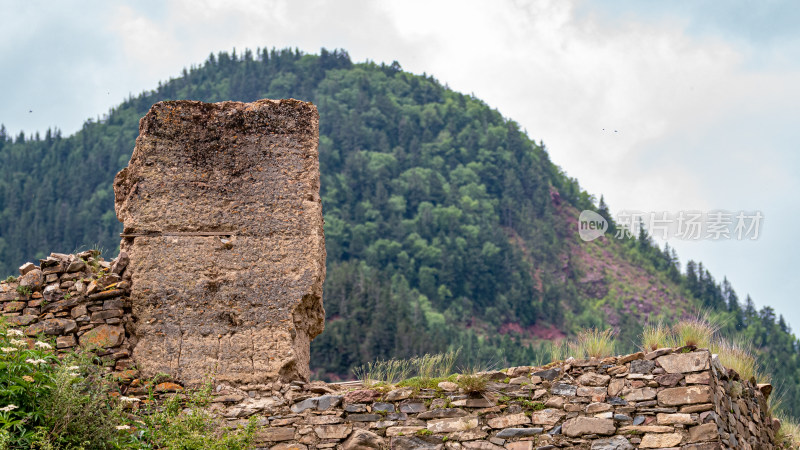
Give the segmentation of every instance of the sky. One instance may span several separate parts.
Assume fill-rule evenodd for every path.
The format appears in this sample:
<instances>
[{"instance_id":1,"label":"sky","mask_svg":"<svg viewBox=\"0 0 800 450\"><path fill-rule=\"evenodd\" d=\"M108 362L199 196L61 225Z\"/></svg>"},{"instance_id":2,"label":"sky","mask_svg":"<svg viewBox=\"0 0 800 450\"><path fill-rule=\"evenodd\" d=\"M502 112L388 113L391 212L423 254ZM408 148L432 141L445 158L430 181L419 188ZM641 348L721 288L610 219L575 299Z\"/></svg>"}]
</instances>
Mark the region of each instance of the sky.
<instances>
[{"instance_id":1,"label":"sky","mask_svg":"<svg viewBox=\"0 0 800 450\"><path fill-rule=\"evenodd\" d=\"M432 75L452 89L477 96L509 118L518 122L533 139L544 142L553 161L592 195L604 197L613 213L623 210L677 214L681 211L759 211L763 215L757 240L669 240L683 261L702 261L719 282L726 276L742 299L749 293L758 306L769 305L785 317L797 334L800 329L800 310L795 297L800 290L800 257L793 223L800 223L800 152L795 151L800 135L800 4L787 0L741 1L678 0L669 2L556 0L548 1L399 1L201 0L73 1L3 0L0 11L0 121L12 135L59 128L64 135L74 134L88 118L98 118L129 95L155 88L160 81L179 76L183 68L201 64L211 52L289 46L314 54L321 48L347 50L354 61L399 62L406 71Z\"/></svg>"}]
</instances>

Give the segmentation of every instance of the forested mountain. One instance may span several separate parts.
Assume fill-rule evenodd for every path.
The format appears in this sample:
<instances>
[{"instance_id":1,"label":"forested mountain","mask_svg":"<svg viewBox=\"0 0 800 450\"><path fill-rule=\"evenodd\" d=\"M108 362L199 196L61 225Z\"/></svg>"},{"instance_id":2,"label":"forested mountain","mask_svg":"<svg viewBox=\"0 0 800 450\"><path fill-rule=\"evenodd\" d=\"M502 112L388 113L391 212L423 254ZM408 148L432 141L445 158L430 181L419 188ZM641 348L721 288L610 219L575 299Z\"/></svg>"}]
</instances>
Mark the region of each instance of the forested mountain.
<instances>
[{"instance_id":1,"label":"forested mountain","mask_svg":"<svg viewBox=\"0 0 800 450\"><path fill-rule=\"evenodd\" d=\"M452 91L430 77L403 72L398 64L353 63L342 50L311 55L289 50L212 54L203 65L184 70L182 75L119 105L98 121L88 121L78 133L66 138L57 131L10 137L0 128L0 273L11 274L23 262L57 251L99 246L115 254L121 228L114 215L112 181L115 173L127 164L137 133L138 120L155 101L189 98L208 102L291 97L314 102L320 111L320 162L328 262L325 290L326 330L312 343L312 367L320 377L346 376L353 366L376 358L403 357L462 346L466 364L490 361L511 364L531 363L542 340L567 336L584 326L616 326L625 350L633 350L644 321L662 319L668 322L703 308L723 323L723 332L753 342L783 395L787 411L800 416L800 344L783 320L769 307L757 311L749 297L742 303L726 279L719 284L701 264L689 263L682 272L673 251L658 248L644 232L634 239L601 238L587 243L577 238L577 212L589 208L608 216L606 204L599 204L551 162L542 143L533 141L514 123L476 98Z\"/></svg>"}]
</instances>

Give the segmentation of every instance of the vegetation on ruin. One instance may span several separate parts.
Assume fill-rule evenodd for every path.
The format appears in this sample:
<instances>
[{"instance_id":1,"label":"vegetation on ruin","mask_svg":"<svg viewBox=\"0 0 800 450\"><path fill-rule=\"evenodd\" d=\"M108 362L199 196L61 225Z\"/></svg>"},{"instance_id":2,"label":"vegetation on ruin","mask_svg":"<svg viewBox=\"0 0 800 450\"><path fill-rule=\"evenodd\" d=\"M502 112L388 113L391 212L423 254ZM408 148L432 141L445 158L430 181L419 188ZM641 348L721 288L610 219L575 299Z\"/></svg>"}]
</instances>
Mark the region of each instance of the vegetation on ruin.
<instances>
[{"instance_id":1,"label":"vegetation on ruin","mask_svg":"<svg viewBox=\"0 0 800 450\"><path fill-rule=\"evenodd\" d=\"M44 337L28 338L19 329L9 328L0 320L0 449L36 448L46 450L73 449L189 449L242 450L250 448L255 424L251 423L247 427L230 429L204 409L210 397L208 388L173 397L164 404L158 404L151 398L147 406L141 406L133 416L131 408L138 399L118 395L114 378L91 353L56 356L53 343Z\"/></svg>"},{"instance_id":2,"label":"vegetation on ruin","mask_svg":"<svg viewBox=\"0 0 800 450\"><path fill-rule=\"evenodd\" d=\"M769 307L758 309L749 297L740 299L727 280L717 281L701 263L679 264L674 250L657 247L644 231L630 240L600 239L586 244L573 236L576 212L590 208L610 219L609 206L596 200L551 162L544 144L477 98L452 91L430 76L405 73L398 64L353 63L343 50L310 55L291 50L249 50L242 53L219 53L152 90L129 98L101 118L87 121L81 131L67 138L57 130L8 136L0 126L0 274L12 274L21 263L55 251L69 252L90 243L117 250L120 228L114 214L113 175L128 163L138 128L138 120L155 101L173 99L212 101L291 97L315 102L320 111L320 167L328 262L325 290L326 331L312 343L312 362L317 376L330 379L349 376L352 368L379 359L406 358L458 348L475 360L505 361L506 365L527 364L556 349L542 340L573 336L582 329L615 327L619 352L634 351L646 320L661 321L668 327L703 307L722 325L720 334L748 342L786 399L784 411L800 417L800 344L782 317Z\"/></svg>"}]
</instances>

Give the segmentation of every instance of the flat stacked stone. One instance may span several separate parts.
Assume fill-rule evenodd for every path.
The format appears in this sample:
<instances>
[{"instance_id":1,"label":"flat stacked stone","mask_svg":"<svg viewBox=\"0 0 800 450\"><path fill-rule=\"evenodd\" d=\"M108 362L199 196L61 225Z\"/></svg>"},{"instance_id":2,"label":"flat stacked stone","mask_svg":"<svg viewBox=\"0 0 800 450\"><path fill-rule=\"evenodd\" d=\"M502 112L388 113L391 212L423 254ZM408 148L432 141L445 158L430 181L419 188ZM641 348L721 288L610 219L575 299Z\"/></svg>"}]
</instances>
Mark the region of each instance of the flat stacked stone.
<instances>
[{"instance_id":1,"label":"flat stacked stone","mask_svg":"<svg viewBox=\"0 0 800 450\"><path fill-rule=\"evenodd\" d=\"M20 327L28 337L39 336L54 343L57 351L66 352L79 348L94 351L117 370L127 372L133 365L130 355L135 339L130 339L129 331L133 324L127 297L130 287L130 277L126 270L128 259L124 252L110 263L104 260L98 251L90 250L75 254L52 253L37 264L29 262L19 268L20 275L17 279L0 282L0 307L7 323L12 327Z\"/></svg>"}]
</instances>

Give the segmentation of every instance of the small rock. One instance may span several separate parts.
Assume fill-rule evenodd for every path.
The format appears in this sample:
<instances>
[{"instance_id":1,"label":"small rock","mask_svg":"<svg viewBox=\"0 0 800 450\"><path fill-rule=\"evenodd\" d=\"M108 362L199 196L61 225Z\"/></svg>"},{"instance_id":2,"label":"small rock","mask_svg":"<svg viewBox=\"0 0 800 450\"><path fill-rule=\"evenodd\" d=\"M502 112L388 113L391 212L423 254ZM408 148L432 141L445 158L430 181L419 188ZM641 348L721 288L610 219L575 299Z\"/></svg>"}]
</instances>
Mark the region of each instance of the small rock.
<instances>
[{"instance_id":1,"label":"small rock","mask_svg":"<svg viewBox=\"0 0 800 450\"><path fill-rule=\"evenodd\" d=\"M497 437L505 439L525 437L534 436L542 433L544 428L538 427L532 428L507 428L500 431L496 436Z\"/></svg>"},{"instance_id":2,"label":"small rock","mask_svg":"<svg viewBox=\"0 0 800 450\"><path fill-rule=\"evenodd\" d=\"M385 447L385 440L376 434L366 430L360 429L352 432L349 438L343 443L342 448L344 450L359 450L380 449Z\"/></svg>"},{"instance_id":3,"label":"small rock","mask_svg":"<svg viewBox=\"0 0 800 450\"><path fill-rule=\"evenodd\" d=\"M537 376L545 380L552 381L557 377L560 372L560 368L552 368L546 370L535 372L531 375Z\"/></svg>"},{"instance_id":4,"label":"small rock","mask_svg":"<svg viewBox=\"0 0 800 450\"><path fill-rule=\"evenodd\" d=\"M651 372L655 367L655 361L647 360L633 360L630 365L630 373L636 373L647 374Z\"/></svg>"},{"instance_id":5,"label":"small rock","mask_svg":"<svg viewBox=\"0 0 800 450\"><path fill-rule=\"evenodd\" d=\"M183 387L175 383L171 382L163 382L155 385L155 392L159 393L176 392L182 391Z\"/></svg>"},{"instance_id":6,"label":"small rock","mask_svg":"<svg viewBox=\"0 0 800 450\"><path fill-rule=\"evenodd\" d=\"M445 381L438 383L438 387L443 390L447 392L451 392L458 391L459 387L457 383L446 381Z\"/></svg>"},{"instance_id":7,"label":"small rock","mask_svg":"<svg viewBox=\"0 0 800 450\"><path fill-rule=\"evenodd\" d=\"M121 275L129 263L129 257L127 252L122 251L119 255L117 259L116 259L111 267L111 273L118 274L116 275Z\"/></svg>"},{"instance_id":8,"label":"small rock","mask_svg":"<svg viewBox=\"0 0 800 450\"><path fill-rule=\"evenodd\" d=\"M577 386L573 385L565 384L558 383L553 385L550 390L551 394L556 395L560 395L573 397L576 396L577 390Z\"/></svg>"},{"instance_id":9,"label":"small rock","mask_svg":"<svg viewBox=\"0 0 800 450\"><path fill-rule=\"evenodd\" d=\"M29 287L33 291L37 291L42 289L45 283L45 279L42 271L38 269L34 268L26 273L26 274L20 277L19 281L19 285L24 287L25 286Z\"/></svg>"},{"instance_id":10,"label":"small rock","mask_svg":"<svg viewBox=\"0 0 800 450\"><path fill-rule=\"evenodd\" d=\"M68 348L75 347L77 344L75 336L72 334L64 336L58 336L56 339L56 347L60 349L64 348Z\"/></svg>"},{"instance_id":11,"label":"small rock","mask_svg":"<svg viewBox=\"0 0 800 450\"><path fill-rule=\"evenodd\" d=\"M563 430L564 434L570 437L577 437L583 435L589 434L610 435L617 431L613 420L587 417L577 417L567 420L563 425Z\"/></svg>"},{"instance_id":12,"label":"small rock","mask_svg":"<svg viewBox=\"0 0 800 450\"><path fill-rule=\"evenodd\" d=\"M678 433L647 433L642 439L639 448L664 448L675 447L682 442L682 436Z\"/></svg>"},{"instance_id":13,"label":"small rock","mask_svg":"<svg viewBox=\"0 0 800 450\"><path fill-rule=\"evenodd\" d=\"M592 372L588 372L578 377L578 383L584 386L593 386L597 387L604 386L608 385L611 377L607 375L603 375Z\"/></svg>"},{"instance_id":14,"label":"small rock","mask_svg":"<svg viewBox=\"0 0 800 450\"><path fill-rule=\"evenodd\" d=\"M474 416L463 417L448 419L436 419L428 421L427 425L427 429L434 433L445 433L457 431L462 431L478 427L478 418Z\"/></svg>"},{"instance_id":15,"label":"small rock","mask_svg":"<svg viewBox=\"0 0 800 450\"><path fill-rule=\"evenodd\" d=\"M37 266L30 262L28 262L19 267L19 272L21 276L23 276L35 269L37 269Z\"/></svg>"},{"instance_id":16,"label":"small rock","mask_svg":"<svg viewBox=\"0 0 800 450\"><path fill-rule=\"evenodd\" d=\"M557 409L548 408L543 410L538 411L534 411L531 415L531 423L538 425L544 425L549 427L554 425L560 421L566 414L566 413Z\"/></svg>"},{"instance_id":17,"label":"small rock","mask_svg":"<svg viewBox=\"0 0 800 450\"><path fill-rule=\"evenodd\" d=\"M631 450L635 448L625 437L621 436L615 436L608 438L600 439L593 441L591 446L591 450Z\"/></svg>"},{"instance_id":18,"label":"small rock","mask_svg":"<svg viewBox=\"0 0 800 450\"><path fill-rule=\"evenodd\" d=\"M511 427L517 425L526 424L530 423L530 419L523 413L517 413L519 414L514 414L496 417L488 420L487 423L490 427L497 429Z\"/></svg>"},{"instance_id":19,"label":"small rock","mask_svg":"<svg viewBox=\"0 0 800 450\"><path fill-rule=\"evenodd\" d=\"M440 408L418 414L418 418L423 420L462 417L467 415L467 412L462 409L458 408Z\"/></svg>"},{"instance_id":20,"label":"small rock","mask_svg":"<svg viewBox=\"0 0 800 450\"><path fill-rule=\"evenodd\" d=\"M370 389L363 389L349 392L345 394L344 398L345 402L350 403L362 403L371 402L380 397L380 392Z\"/></svg>"},{"instance_id":21,"label":"small rock","mask_svg":"<svg viewBox=\"0 0 800 450\"><path fill-rule=\"evenodd\" d=\"M393 390L386 394L385 399L387 401L391 401L391 402L403 400L410 398L413 393L413 389L408 387L402 388Z\"/></svg>"}]
</instances>

